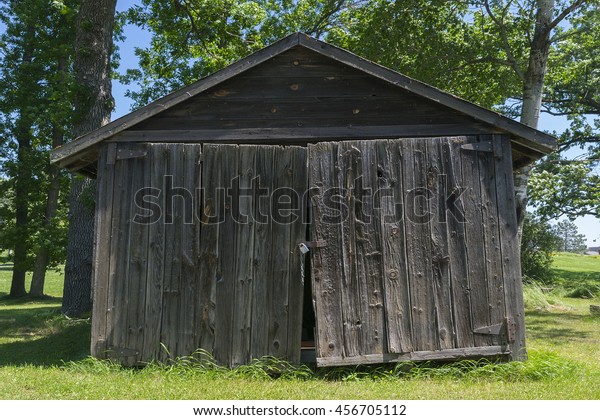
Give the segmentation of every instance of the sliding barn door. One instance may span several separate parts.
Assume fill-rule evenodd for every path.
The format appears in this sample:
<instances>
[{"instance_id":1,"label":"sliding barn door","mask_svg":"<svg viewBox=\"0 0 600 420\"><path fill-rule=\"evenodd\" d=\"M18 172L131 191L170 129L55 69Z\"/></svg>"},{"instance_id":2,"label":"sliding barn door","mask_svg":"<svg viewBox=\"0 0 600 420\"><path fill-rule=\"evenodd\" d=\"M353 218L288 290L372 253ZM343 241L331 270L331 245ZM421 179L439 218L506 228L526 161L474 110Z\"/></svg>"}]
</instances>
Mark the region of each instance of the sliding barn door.
<instances>
[{"instance_id":1,"label":"sliding barn door","mask_svg":"<svg viewBox=\"0 0 600 420\"><path fill-rule=\"evenodd\" d=\"M317 361L319 365L333 365L505 355L524 347L522 301L509 139L498 136L479 137L353 141L309 145L309 179L312 209L312 238L321 244L312 250L312 281L317 323L316 333Z\"/></svg>"}]
</instances>

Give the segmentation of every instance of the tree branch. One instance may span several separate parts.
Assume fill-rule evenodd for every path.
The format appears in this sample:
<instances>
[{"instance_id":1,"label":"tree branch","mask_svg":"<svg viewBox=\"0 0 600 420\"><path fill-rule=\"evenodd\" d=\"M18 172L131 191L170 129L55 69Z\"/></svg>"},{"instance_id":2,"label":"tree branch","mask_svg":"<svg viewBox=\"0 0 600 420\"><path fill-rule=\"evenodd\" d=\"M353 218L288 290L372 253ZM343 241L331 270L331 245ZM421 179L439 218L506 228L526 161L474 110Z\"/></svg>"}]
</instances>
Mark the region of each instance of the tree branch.
<instances>
[{"instance_id":1,"label":"tree branch","mask_svg":"<svg viewBox=\"0 0 600 420\"><path fill-rule=\"evenodd\" d=\"M320 36L320 33L323 28L321 26L327 23L328 20L336 13L340 11L346 2L346 0L330 0L328 4L331 5L331 9L323 13L313 27L308 33L317 37Z\"/></svg>"},{"instance_id":2,"label":"tree branch","mask_svg":"<svg viewBox=\"0 0 600 420\"><path fill-rule=\"evenodd\" d=\"M549 35L550 32L559 24L571 13L582 5L586 0L577 0L572 4L566 8L551 22L545 30L545 35Z\"/></svg>"},{"instance_id":3,"label":"tree branch","mask_svg":"<svg viewBox=\"0 0 600 420\"><path fill-rule=\"evenodd\" d=\"M506 27L503 21L497 18L492 10L488 0L485 0L483 4L489 16L499 29L505 51L507 55L510 66L516 73L521 80L525 81L525 74L518 64L515 57L512 52L512 49L510 45L506 31Z\"/></svg>"}]
</instances>

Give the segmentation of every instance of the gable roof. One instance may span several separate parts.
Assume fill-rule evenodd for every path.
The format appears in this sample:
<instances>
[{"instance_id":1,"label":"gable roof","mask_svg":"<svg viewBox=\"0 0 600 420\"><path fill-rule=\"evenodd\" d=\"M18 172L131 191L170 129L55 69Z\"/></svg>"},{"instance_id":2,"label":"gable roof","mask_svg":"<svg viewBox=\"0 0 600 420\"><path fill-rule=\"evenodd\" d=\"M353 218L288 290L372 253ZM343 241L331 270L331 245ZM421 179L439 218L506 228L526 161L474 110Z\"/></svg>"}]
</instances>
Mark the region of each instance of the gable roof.
<instances>
[{"instance_id":1,"label":"gable roof","mask_svg":"<svg viewBox=\"0 0 600 420\"><path fill-rule=\"evenodd\" d=\"M556 138L489 110L367 60L347 51L301 33L296 33L288 36L198 81L118 119L52 151L51 162L71 170L92 173L84 168L95 163L99 146L104 141L134 126L258 65L293 48L300 46L410 92L497 128L511 135L511 141L538 157L553 151L556 144Z\"/></svg>"}]
</instances>

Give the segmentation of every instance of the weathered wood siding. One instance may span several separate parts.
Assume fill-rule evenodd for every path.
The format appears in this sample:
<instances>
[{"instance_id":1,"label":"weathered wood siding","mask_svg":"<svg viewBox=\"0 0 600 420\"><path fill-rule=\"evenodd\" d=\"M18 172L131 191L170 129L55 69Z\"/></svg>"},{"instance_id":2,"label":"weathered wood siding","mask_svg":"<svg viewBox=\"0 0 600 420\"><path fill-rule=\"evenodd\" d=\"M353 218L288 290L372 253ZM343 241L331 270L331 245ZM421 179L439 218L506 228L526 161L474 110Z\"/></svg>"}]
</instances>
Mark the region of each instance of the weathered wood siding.
<instances>
[{"instance_id":1,"label":"weathered wood siding","mask_svg":"<svg viewBox=\"0 0 600 420\"><path fill-rule=\"evenodd\" d=\"M304 208L302 193L307 189L306 148L296 147L209 145L156 143L152 144L111 144L103 147L99 164L97 211L92 354L98 357L108 357L129 364L188 355L200 347L212 353L219 362L230 366L248 363L254 358L269 354L293 361L299 361L302 298L297 243L305 239L305 228L302 215ZM270 192L279 190L293 208L274 221L271 215L273 204ZM146 194L135 200L136 192L143 188ZM160 215L156 220L143 220L143 216Z\"/></svg>"},{"instance_id":2,"label":"weathered wood siding","mask_svg":"<svg viewBox=\"0 0 600 420\"><path fill-rule=\"evenodd\" d=\"M92 334L92 354L130 364L187 355L200 348L210 351L220 363L235 367L267 354L299 362L303 291L298 243L306 239L306 191L310 191L311 239L325 242L311 251L312 285L316 314L316 340L318 363L326 365L504 355L523 359L525 343L523 309L509 138L495 135L462 137L322 142L303 147L295 146L159 143L105 144L99 164Z\"/></svg>"},{"instance_id":3,"label":"weathered wood siding","mask_svg":"<svg viewBox=\"0 0 600 420\"><path fill-rule=\"evenodd\" d=\"M524 353L524 329L519 258L516 242L516 227L511 176L509 139L498 136L356 141L309 145L311 201L314 211L312 234L314 239L326 241L326 246L315 249L312 256L313 291L317 321L317 362L322 365L381 362L386 361L503 355L512 352L512 358L522 358ZM516 325L516 333L511 330L513 321Z\"/></svg>"},{"instance_id":4,"label":"weathered wood siding","mask_svg":"<svg viewBox=\"0 0 600 420\"><path fill-rule=\"evenodd\" d=\"M460 112L453 110L330 58L305 48L297 47L285 52L145 121L139 123L114 137L114 141L155 141L167 138L180 142L221 142L298 143L326 139L376 138L457 135L498 132L494 127L482 123Z\"/></svg>"}]
</instances>

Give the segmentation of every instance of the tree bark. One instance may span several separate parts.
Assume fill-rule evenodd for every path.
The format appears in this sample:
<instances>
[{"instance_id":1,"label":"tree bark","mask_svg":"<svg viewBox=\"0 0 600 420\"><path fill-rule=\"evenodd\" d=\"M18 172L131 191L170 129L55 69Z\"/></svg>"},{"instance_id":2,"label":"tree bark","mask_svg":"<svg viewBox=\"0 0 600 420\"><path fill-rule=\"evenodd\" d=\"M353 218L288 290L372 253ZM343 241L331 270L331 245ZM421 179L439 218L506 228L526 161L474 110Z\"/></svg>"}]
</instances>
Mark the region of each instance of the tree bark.
<instances>
[{"instance_id":1,"label":"tree bark","mask_svg":"<svg viewBox=\"0 0 600 420\"><path fill-rule=\"evenodd\" d=\"M39 298L44 296L44 288L46 271L50 260L50 249L44 242L49 238L43 238L43 242L40 245L36 254L29 296ZM61 181L61 176L60 169L54 165L50 165L48 171L50 182L49 188L47 193L46 206L43 224L43 229L47 229L53 221L57 212ZM54 126L52 132L52 147L55 148L63 144L64 134L62 127Z\"/></svg>"},{"instance_id":2,"label":"tree bark","mask_svg":"<svg viewBox=\"0 0 600 420\"><path fill-rule=\"evenodd\" d=\"M520 122L536 129L539 121L543 94L544 82L546 73L551 43L550 35L555 4L555 0L537 0L537 6L535 27L529 54L529 61L523 85L523 101ZM527 186L532 166L531 164L514 172L514 179L517 211L518 233L519 244L521 241L522 233L528 200Z\"/></svg>"},{"instance_id":3,"label":"tree bark","mask_svg":"<svg viewBox=\"0 0 600 420\"><path fill-rule=\"evenodd\" d=\"M15 184L15 218L16 240L14 246L12 279L9 297L14 298L21 297L26 295L25 283L27 268L27 256L28 252L27 237L27 228L29 217L28 204L28 188L31 182L30 175L26 162L31 150L30 126L20 117L19 125L21 126L17 135L18 140L17 165L17 178Z\"/></svg>"},{"instance_id":4,"label":"tree bark","mask_svg":"<svg viewBox=\"0 0 600 420\"><path fill-rule=\"evenodd\" d=\"M82 0L76 22L75 56L74 67L76 82L80 87L75 99L76 118L73 133L75 138L100 127L110 121L110 114L114 106L111 91L111 54L116 0ZM91 294L94 216L93 193L95 186L93 180L74 177L71 181L69 226L66 268L62 312L69 316L80 316L92 308Z\"/></svg>"},{"instance_id":5,"label":"tree bark","mask_svg":"<svg viewBox=\"0 0 600 420\"><path fill-rule=\"evenodd\" d=\"M12 281L9 297L16 298L26 295L25 283L27 268L27 255L29 250L27 241L29 213L29 188L31 188L31 170L28 161L31 151L32 137L31 133L33 122L31 115L21 109L16 123L15 134L18 145L17 155L15 188L14 192L16 237L14 245ZM35 37L35 27L31 25L26 28L24 39L24 47L21 67L26 68L33 62L33 43L29 41Z\"/></svg>"}]
</instances>

